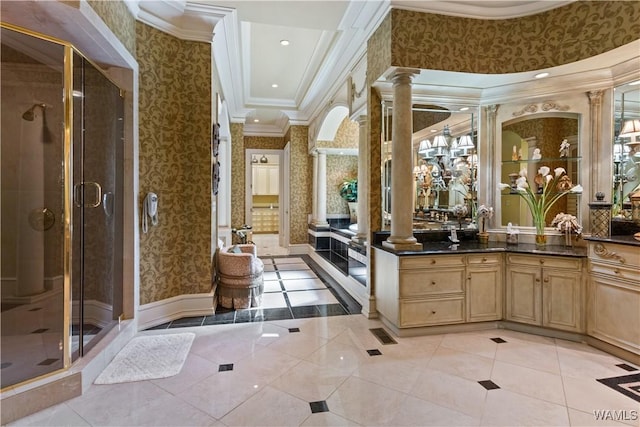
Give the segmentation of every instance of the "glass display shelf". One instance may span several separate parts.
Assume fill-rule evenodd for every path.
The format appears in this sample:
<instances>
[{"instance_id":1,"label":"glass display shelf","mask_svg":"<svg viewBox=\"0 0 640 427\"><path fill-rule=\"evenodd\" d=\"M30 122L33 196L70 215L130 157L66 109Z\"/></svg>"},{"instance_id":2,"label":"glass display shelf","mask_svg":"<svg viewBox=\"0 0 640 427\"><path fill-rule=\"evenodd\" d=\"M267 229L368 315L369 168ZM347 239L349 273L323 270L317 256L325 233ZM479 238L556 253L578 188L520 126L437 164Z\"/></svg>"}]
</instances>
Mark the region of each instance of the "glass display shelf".
<instances>
[{"instance_id":1,"label":"glass display shelf","mask_svg":"<svg viewBox=\"0 0 640 427\"><path fill-rule=\"evenodd\" d=\"M502 163L505 164L531 163L543 163L547 162L570 161L577 161L581 159L581 157L562 157L552 158L544 157L546 158L536 159L508 160L503 160Z\"/></svg>"}]
</instances>

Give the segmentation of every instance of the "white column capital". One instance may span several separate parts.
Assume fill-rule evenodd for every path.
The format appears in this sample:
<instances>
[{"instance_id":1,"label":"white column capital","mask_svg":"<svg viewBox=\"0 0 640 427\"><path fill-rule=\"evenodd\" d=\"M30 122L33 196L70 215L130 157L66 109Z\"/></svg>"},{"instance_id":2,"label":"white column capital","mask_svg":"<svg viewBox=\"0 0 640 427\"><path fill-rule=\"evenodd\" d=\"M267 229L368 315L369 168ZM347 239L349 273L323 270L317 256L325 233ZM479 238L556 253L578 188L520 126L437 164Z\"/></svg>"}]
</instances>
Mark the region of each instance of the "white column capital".
<instances>
[{"instance_id":1,"label":"white column capital","mask_svg":"<svg viewBox=\"0 0 640 427\"><path fill-rule=\"evenodd\" d=\"M396 68L387 76L387 80L391 81L394 85L399 84L410 84L414 76L420 74L420 69L408 68Z\"/></svg>"}]
</instances>

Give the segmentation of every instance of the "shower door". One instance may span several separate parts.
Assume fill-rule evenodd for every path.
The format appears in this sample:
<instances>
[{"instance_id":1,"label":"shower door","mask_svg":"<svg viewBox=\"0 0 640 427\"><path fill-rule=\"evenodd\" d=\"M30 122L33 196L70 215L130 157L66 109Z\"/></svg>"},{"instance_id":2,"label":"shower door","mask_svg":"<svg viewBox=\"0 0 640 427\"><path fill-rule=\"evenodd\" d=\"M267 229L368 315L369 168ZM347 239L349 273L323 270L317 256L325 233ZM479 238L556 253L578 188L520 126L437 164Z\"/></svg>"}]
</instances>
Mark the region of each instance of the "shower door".
<instances>
[{"instance_id":1,"label":"shower door","mask_svg":"<svg viewBox=\"0 0 640 427\"><path fill-rule=\"evenodd\" d=\"M72 301L71 316L72 358L81 357L105 334L116 324L122 312L122 215L123 99L118 88L88 61L74 52L73 65L73 176Z\"/></svg>"}]
</instances>

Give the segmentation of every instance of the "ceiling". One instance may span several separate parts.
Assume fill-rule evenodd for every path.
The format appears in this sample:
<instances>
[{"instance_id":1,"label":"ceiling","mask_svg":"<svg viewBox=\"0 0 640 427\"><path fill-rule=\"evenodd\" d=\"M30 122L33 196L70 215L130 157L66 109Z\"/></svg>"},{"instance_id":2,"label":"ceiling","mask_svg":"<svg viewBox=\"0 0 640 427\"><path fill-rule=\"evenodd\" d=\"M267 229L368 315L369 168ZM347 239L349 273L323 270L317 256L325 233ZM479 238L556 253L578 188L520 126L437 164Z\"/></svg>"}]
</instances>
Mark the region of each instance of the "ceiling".
<instances>
[{"instance_id":1,"label":"ceiling","mask_svg":"<svg viewBox=\"0 0 640 427\"><path fill-rule=\"evenodd\" d=\"M514 1L469 1L375 0L362 1L350 0L317 1L311 0L142 0L127 0L127 4L139 20L181 38L202 41L213 41L214 56L226 106L232 121L245 123L245 133L260 135L283 135L289 124L307 124L327 104L344 83L349 73L364 54L367 40L392 6L407 9L486 19L501 19L532 14L567 4L572 0ZM493 84L481 75L474 80L478 85L489 86ZM447 82L447 72L438 76L438 80ZM290 45L282 46L280 40L288 40ZM530 76L515 76L516 81Z\"/></svg>"}]
</instances>

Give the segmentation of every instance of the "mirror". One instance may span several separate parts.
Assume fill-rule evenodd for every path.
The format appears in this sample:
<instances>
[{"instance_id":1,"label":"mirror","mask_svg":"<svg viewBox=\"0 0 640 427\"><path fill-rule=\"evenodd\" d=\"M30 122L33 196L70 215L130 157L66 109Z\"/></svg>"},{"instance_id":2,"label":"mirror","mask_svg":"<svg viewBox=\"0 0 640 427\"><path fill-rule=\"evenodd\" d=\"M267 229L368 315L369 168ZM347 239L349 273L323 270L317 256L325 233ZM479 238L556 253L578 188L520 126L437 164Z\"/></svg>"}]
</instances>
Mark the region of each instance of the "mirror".
<instances>
[{"instance_id":1,"label":"mirror","mask_svg":"<svg viewBox=\"0 0 640 427\"><path fill-rule=\"evenodd\" d=\"M579 120L581 115L574 113L542 113L502 122L501 158L501 182L510 185L510 189L502 192L500 203L502 225L533 226L533 218L524 198L519 196L516 187L516 181L522 170L526 171L527 176L534 192L541 192L543 182L537 182L538 169L543 166L549 167L552 172L557 168L564 168L568 177L573 185L580 184ZM568 194L552 205L545 217L546 226L550 226L555 216L561 212L579 217L579 194ZM566 139L565 145L561 146Z\"/></svg>"},{"instance_id":2,"label":"mirror","mask_svg":"<svg viewBox=\"0 0 640 427\"><path fill-rule=\"evenodd\" d=\"M472 225L477 199L477 174L478 160L476 148L477 144L477 115L472 108L460 106L443 106L420 104L414 104L412 108L413 114L413 184L414 229L433 229L464 228ZM382 184L383 228L390 226L391 175L391 136L393 107L391 102L383 102Z\"/></svg>"},{"instance_id":3,"label":"mirror","mask_svg":"<svg viewBox=\"0 0 640 427\"><path fill-rule=\"evenodd\" d=\"M636 81L615 88L614 95L614 121L613 168L612 215L613 219L631 219L631 204L629 196L633 193L640 190L640 81Z\"/></svg>"}]
</instances>

